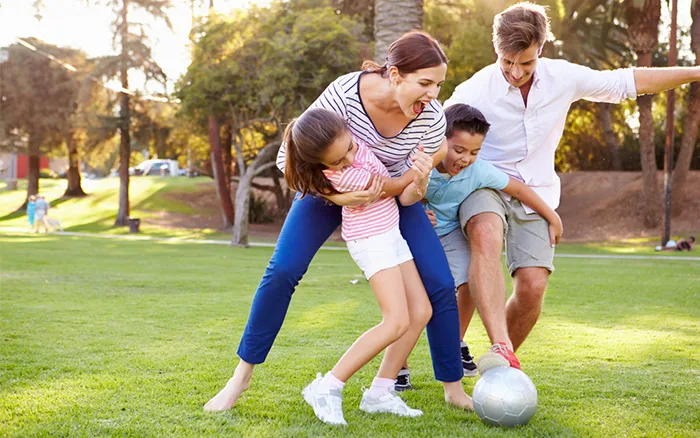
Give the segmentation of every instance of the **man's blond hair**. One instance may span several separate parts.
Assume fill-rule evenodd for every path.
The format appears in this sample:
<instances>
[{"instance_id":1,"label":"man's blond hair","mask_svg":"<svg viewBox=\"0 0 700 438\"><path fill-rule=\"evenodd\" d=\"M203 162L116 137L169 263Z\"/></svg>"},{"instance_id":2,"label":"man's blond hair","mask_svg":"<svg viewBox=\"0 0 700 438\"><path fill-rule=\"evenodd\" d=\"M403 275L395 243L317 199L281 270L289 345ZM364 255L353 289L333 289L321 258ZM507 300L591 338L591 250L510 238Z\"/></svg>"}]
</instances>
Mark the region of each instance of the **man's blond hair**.
<instances>
[{"instance_id":1,"label":"man's blond hair","mask_svg":"<svg viewBox=\"0 0 700 438\"><path fill-rule=\"evenodd\" d=\"M529 2L520 2L508 8L494 17L493 32L493 41L496 52L500 55L510 55L519 53L536 44L541 48L546 41L553 40L545 7Z\"/></svg>"}]
</instances>

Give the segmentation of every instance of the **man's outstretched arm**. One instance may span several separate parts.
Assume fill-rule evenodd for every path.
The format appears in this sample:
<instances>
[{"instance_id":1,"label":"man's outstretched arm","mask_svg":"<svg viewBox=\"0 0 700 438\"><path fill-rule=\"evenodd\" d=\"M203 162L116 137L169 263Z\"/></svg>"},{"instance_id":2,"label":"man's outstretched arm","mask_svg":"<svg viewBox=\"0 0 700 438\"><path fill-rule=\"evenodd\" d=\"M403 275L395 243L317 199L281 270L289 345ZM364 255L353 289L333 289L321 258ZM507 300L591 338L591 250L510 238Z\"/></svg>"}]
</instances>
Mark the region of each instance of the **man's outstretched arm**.
<instances>
[{"instance_id":1,"label":"man's outstretched arm","mask_svg":"<svg viewBox=\"0 0 700 438\"><path fill-rule=\"evenodd\" d=\"M691 82L700 81L700 66L692 67L668 67L646 68L634 68L634 76L637 94L643 94L658 93Z\"/></svg>"}]
</instances>

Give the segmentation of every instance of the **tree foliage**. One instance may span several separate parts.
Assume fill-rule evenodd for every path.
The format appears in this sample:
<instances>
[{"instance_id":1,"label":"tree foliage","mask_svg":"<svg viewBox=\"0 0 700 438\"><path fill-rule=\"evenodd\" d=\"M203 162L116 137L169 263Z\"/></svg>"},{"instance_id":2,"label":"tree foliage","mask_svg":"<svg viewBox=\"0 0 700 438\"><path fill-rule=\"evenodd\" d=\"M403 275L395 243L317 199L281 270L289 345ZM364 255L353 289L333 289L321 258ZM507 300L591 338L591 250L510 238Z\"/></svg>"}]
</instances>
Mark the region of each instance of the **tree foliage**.
<instances>
[{"instance_id":1,"label":"tree foliage","mask_svg":"<svg viewBox=\"0 0 700 438\"><path fill-rule=\"evenodd\" d=\"M223 122L230 124L239 180L236 196L236 217L234 225L234 243L247 245L248 200L253 178L274 166L273 159L281 143L282 125L308 107L330 82L341 75L359 69L362 55L368 52L363 35L363 25L347 16L337 14L331 6L317 7L319 2L291 2L275 4L266 8L252 8L226 17L211 15L193 31L193 60L186 74L178 83L176 93L181 101L180 116L193 121L203 128L208 117L213 115Z\"/></svg>"},{"instance_id":2,"label":"tree foliage","mask_svg":"<svg viewBox=\"0 0 700 438\"><path fill-rule=\"evenodd\" d=\"M7 135L14 132L14 136L27 139L27 153L29 157L28 195L35 194L39 191L39 156L62 146L69 125L78 108L79 84L75 77L67 70L39 52L70 61L85 60L85 55L76 50L57 47L34 38L27 38L23 40L39 51L33 51L18 43L9 46L9 59L1 65L0 76L2 83L2 116Z\"/></svg>"}]
</instances>

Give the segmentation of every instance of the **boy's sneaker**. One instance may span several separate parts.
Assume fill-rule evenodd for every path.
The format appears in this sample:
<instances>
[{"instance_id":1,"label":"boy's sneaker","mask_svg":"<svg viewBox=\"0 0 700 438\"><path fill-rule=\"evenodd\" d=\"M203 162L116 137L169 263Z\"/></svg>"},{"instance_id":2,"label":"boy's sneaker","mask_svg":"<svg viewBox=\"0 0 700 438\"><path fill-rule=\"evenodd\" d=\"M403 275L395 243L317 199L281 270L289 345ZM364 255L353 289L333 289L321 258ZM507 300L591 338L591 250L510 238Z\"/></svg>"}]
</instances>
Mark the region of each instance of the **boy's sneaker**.
<instances>
[{"instance_id":1,"label":"boy's sneaker","mask_svg":"<svg viewBox=\"0 0 700 438\"><path fill-rule=\"evenodd\" d=\"M421 410L409 408L406 404L397 394L393 389L386 393L378 397L372 396L369 390L365 390L360 405L360 410L371 414L378 413L389 413L401 416L412 417L417 417L423 414Z\"/></svg>"},{"instance_id":2,"label":"boy's sneaker","mask_svg":"<svg viewBox=\"0 0 700 438\"><path fill-rule=\"evenodd\" d=\"M347 425L342 412L342 400L341 391L328 388L321 384L322 377L321 373L317 373L317 378L308 385L302 392L304 399L313 409L316 416L325 423L333 425Z\"/></svg>"},{"instance_id":3,"label":"boy's sneaker","mask_svg":"<svg viewBox=\"0 0 700 438\"><path fill-rule=\"evenodd\" d=\"M410 380L410 371L406 368L402 368L399 372L395 384L394 389L399 392L413 389Z\"/></svg>"},{"instance_id":4,"label":"boy's sneaker","mask_svg":"<svg viewBox=\"0 0 700 438\"><path fill-rule=\"evenodd\" d=\"M489 351L481 356L478 361L478 370L481 375L489 369L500 366L509 366L520 370L521 366L519 361L512 350L506 347L505 343L501 342L493 345Z\"/></svg>"},{"instance_id":5,"label":"boy's sneaker","mask_svg":"<svg viewBox=\"0 0 700 438\"><path fill-rule=\"evenodd\" d=\"M461 354L463 370L465 377L473 377L477 376L478 372L477 366L474 362L473 358L466 343L462 342L461 349Z\"/></svg>"}]
</instances>

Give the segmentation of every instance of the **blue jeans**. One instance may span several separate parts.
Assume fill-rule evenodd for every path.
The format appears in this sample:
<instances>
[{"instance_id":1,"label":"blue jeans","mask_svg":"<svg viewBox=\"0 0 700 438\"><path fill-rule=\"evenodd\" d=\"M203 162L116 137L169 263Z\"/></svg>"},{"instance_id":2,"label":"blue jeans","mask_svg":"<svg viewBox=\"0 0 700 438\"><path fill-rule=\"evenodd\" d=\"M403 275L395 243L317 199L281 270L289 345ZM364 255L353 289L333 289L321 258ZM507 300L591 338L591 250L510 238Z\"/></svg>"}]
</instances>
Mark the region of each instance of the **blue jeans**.
<instances>
[{"instance_id":1,"label":"blue jeans","mask_svg":"<svg viewBox=\"0 0 700 438\"><path fill-rule=\"evenodd\" d=\"M295 199L282 229L273 255L256 292L247 324L238 349L238 356L248 363L257 364L264 362L283 323L295 288L307 270L314 256L320 247L341 223L341 207L327 204L324 200L310 196L300 199ZM463 374L460 351L459 320L453 279L441 244L421 205L416 204L406 207L399 206L401 231L410 248L433 309L433 315L427 326L427 331L435 377L438 381L451 382L462 380Z\"/></svg>"}]
</instances>

